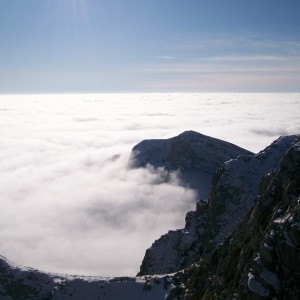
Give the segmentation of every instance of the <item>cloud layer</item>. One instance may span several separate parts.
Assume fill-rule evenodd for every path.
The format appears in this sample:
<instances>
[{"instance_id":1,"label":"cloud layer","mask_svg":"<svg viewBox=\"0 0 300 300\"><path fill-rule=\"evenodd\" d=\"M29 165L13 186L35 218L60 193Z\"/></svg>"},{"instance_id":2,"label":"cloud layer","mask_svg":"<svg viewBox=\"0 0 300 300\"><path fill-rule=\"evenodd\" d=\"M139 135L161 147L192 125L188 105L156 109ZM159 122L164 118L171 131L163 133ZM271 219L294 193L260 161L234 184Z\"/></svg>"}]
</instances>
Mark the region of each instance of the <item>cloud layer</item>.
<instances>
[{"instance_id":1,"label":"cloud layer","mask_svg":"<svg viewBox=\"0 0 300 300\"><path fill-rule=\"evenodd\" d=\"M262 149L280 135L300 133L300 121L297 114L300 107L300 94L103 94L99 95L46 95L0 96L0 199L2 208L0 212L0 254L18 263L54 272L115 276L136 274L145 251L155 239L169 230L183 227L185 213L194 208L195 193L180 186L175 173L171 182L163 183L164 172L151 169L133 170L128 169L128 158L132 147L141 140L148 138L168 138L190 129L228 141L256 152Z\"/></svg>"}]
</instances>

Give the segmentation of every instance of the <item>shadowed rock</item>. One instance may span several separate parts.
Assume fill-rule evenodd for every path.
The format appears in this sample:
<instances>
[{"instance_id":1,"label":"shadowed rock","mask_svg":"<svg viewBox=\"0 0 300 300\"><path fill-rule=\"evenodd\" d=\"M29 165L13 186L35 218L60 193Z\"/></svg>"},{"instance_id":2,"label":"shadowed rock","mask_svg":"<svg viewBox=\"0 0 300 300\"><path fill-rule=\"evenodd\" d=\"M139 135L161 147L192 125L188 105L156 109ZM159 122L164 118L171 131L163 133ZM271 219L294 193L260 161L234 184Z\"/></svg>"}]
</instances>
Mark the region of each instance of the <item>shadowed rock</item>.
<instances>
[{"instance_id":1,"label":"shadowed rock","mask_svg":"<svg viewBox=\"0 0 300 300\"><path fill-rule=\"evenodd\" d=\"M151 247L147 250L138 275L173 273L184 268L195 262L200 256L211 252L217 248L227 237L231 235L253 206L254 207L259 185L264 175L277 169L286 152L295 142L299 136L288 136L284 137L280 137L264 150L255 155L246 155L240 156L227 162L220 167L216 173L212 181L211 192L208 200L208 204L198 204L195 212L188 212L186 219L186 228L175 231L171 231L154 242Z\"/></svg>"}]
</instances>

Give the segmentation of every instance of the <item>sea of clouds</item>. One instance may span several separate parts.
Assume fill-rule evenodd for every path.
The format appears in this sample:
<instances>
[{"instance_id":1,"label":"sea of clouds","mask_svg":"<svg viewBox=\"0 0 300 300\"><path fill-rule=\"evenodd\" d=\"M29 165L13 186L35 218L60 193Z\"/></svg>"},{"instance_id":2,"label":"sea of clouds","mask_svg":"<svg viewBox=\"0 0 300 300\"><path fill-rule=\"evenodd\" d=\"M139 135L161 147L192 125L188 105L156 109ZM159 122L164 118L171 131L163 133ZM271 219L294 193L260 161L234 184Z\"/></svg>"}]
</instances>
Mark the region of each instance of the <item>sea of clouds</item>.
<instances>
[{"instance_id":1,"label":"sea of clouds","mask_svg":"<svg viewBox=\"0 0 300 300\"><path fill-rule=\"evenodd\" d=\"M234 143L249 150L257 152L265 147L280 135L300 133L300 94L172 94L19 95L0 95L0 254L17 263L53 272L77 274L110 276L135 275L138 271L146 249L158 238L169 230L183 227L185 213L195 207L195 192L181 186L175 175L169 183L163 183L164 174L150 168L133 170L127 167L131 148L143 139L172 137L186 130L193 130Z\"/></svg>"}]
</instances>

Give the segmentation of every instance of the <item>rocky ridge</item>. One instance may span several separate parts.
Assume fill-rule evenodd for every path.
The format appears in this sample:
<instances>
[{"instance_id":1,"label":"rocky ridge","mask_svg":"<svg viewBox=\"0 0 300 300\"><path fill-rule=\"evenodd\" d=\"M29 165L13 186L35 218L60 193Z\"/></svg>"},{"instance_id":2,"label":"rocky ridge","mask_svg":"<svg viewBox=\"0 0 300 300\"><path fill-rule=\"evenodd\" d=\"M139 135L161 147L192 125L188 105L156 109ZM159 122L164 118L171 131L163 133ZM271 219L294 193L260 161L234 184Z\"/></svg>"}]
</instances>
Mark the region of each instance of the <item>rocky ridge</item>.
<instances>
[{"instance_id":1,"label":"rocky ridge","mask_svg":"<svg viewBox=\"0 0 300 300\"><path fill-rule=\"evenodd\" d=\"M0 255L0 300L63 300L67 299L78 300L97 300L101 299L110 300L122 300L126 299L139 300L165 299L170 289L170 281L168 277L164 276L133 277L120 277L110 278L90 276L65 275L42 272L38 270L15 265L4 257Z\"/></svg>"},{"instance_id":2,"label":"rocky ridge","mask_svg":"<svg viewBox=\"0 0 300 300\"><path fill-rule=\"evenodd\" d=\"M168 299L268 299L286 299L295 300L300 298L300 170L300 140L299 135L283 157L278 168L267 174L261 180L254 207L250 210L234 232L217 248L208 255L199 257L197 262L184 270L176 274L173 280L176 284Z\"/></svg>"},{"instance_id":3,"label":"rocky ridge","mask_svg":"<svg viewBox=\"0 0 300 300\"><path fill-rule=\"evenodd\" d=\"M170 231L154 242L151 247L147 250L138 275L161 274L176 272L188 266L197 260L200 255L205 254L212 251L232 233L243 219L247 213L255 204L255 200L259 183L263 176L274 169L278 168L280 160L295 140L296 136L289 136L285 137L280 137L264 150L255 155L240 155L238 158L229 160L218 169L212 181L211 191L208 203L198 202L196 211L188 213L186 217L186 225L184 229L174 231Z\"/></svg>"}]
</instances>

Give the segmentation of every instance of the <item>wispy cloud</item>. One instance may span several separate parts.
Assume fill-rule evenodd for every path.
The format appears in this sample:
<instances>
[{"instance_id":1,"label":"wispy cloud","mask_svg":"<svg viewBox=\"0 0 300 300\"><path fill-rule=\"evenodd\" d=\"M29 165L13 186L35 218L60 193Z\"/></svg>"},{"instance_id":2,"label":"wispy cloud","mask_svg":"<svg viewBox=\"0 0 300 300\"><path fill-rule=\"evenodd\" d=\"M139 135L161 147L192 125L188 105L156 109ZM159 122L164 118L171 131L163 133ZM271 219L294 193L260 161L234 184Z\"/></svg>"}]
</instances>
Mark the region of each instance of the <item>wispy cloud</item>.
<instances>
[{"instance_id":1,"label":"wispy cloud","mask_svg":"<svg viewBox=\"0 0 300 300\"><path fill-rule=\"evenodd\" d=\"M176 58L173 56L154 56L155 59L170 60L172 60Z\"/></svg>"},{"instance_id":2,"label":"wispy cloud","mask_svg":"<svg viewBox=\"0 0 300 300\"><path fill-rule=\"evenodd\" d=\"M272 72L276 71L281 72L300 72L300 60L295 61L285 60L270 60L257 59L255 56L249 59L244 57L224 57L220 58L218 57L214 58L205 59L201 62L189 63L180 63L165 65L167 64L159 64L146 66L141 70L145 72L162 73L197 73L201 74L210 73L243 73L250 72L248 73L258 72ZM287 62L287 64L268 64L262 65L260 62L262 61L275 62Z\"/></svg>"},{"instance_id":3,"label":"wispy cloud","mask_svg":"<svg viewBox=\"0 0 300 300\"><path fill-rule=\"evenodd\" d=\"M182 36L182 40L178 40L174 47L180 51L180 49L184 52L188 53L190 51L198 51L199 55L214 53L227 53L238 55L277 55L297 55L298 57L300 50L300 39L290 39L288 38L284 39L272 38L268 36L258 35L250 35L236 36L220 34L218 35L196 35L183 38Z\"/></svg>"},{"instance_id":4,"label":"wispy cloud","mask_svg":"<svg viewBox=\"0 0 300 300\"><path fill-rule=\"evenodd\" d=\"M236 62L284 62L291 61L291 57L281 56L261 55L229 55L227 56L218 56L213 58L213 60L219 61ZM300 63L300 57L297 57L297 59Z\"/></svg>"},{"instance_id":5,"label":"wispy cloud","mask_svg":"<svg viewBox=\"0 0 300 300\"><path fill-rule=\"evenodd\" d=\"M177 49L178 57L176 60L166 59L162 62L140 65L138 72L147 74L148 82L144 82L142 86L152 86L153 89L156 83L161 88L167 90L178 89L186 90L189 88L200 91L299 91L300 69L300 42L288 40L285 41L252 36L245 37L215 36L207 37L203 36L182 40L173 46ZM207 83L212 80L213 82ZM261 84L264 83L265 87Z\"/></svg>"}]
</instances>

